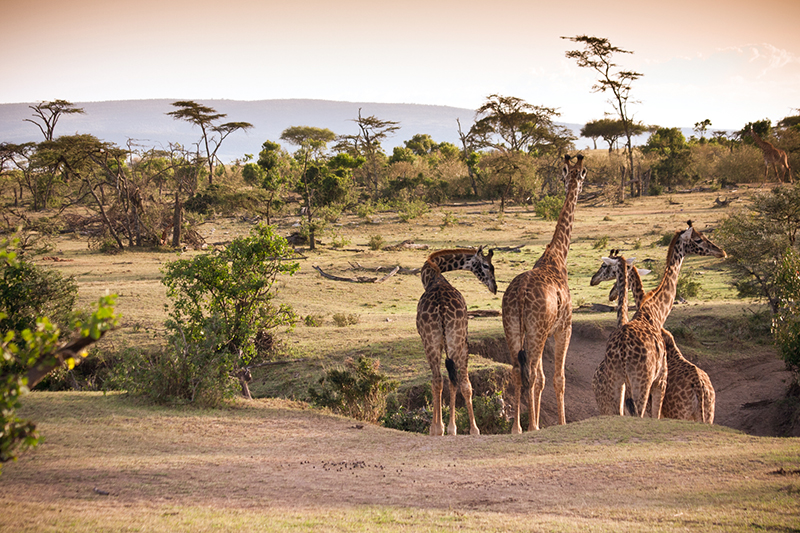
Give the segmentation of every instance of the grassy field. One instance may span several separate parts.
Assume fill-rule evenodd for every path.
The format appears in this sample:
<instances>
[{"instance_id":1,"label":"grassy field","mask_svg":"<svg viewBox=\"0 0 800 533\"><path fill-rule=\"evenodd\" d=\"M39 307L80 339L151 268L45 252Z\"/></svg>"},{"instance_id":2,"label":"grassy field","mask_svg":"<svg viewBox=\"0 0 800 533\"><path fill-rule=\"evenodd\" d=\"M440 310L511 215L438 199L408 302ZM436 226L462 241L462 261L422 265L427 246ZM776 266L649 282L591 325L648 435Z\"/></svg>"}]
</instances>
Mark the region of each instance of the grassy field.
<instances>
[{"instance_id":1,"label":"grassy field","mask_svg":"<svg viewBox=\"0 0 800 533\"><path fill-rule=\"evenodd\" d=\"M626 418L597 418L517 436L500 435L435 438L356 423L350 419L324 414L285 400L239 401L227 409L211 411L140 406L120 394L80 393L32 393L22 414L38 420L47 440L37 451L4 468L0 490L0 530L9 532L186 531L614 531L796 531L800 526L799 439L756 438L721 427L675 421Z\"/></svg>"},{"instance_id":2,"label":"grassy field","mask_svg":"<svg viewBox=\"0 0 800 533\"><path fill-rule=\"evenodd\" d=\"M37 421L47 442L15 464L5 464L0 482L0 528L4 531L188 531L226 530L400 531L675 531L800 530L800 440L752 437L724 427L677 422L593 417L531 434L466 436L439 439L372 426L309 409L300 400L324 370L360 353L381 359L381 369L406 387L428 383L431 378L414 325L416 303L423 290L418 276L398 274L377 285L326 280L312 266L340 276L373 275L382 267L418 268L432 250L465 246L522 247L519 252L496 251L494 258L499 290L494 296L469 273L455 272L447 276L464 295L471 309L499 311L504 289L516 275L532 266L553 234L554 222L536 217L530 208L515 206L502 215L489 203L443 206L405 224L393 213L378 213L366 219L347 214L327 230L317 251L302 250L297 275L278 280L279 300L291 304L299 315L320 317L320 327L299 325L279 336L294 363L257 369L251 389L258 399L211 412L140 405L126 395L91 393L34 393L25 399L23 415ZM592 311L591 304L607 302L608 284L590 288L588 280L610 248L622 248L627 256L663 262L667 248L654 244L693 220L697 229L713 228L727 210L713 208L718 193L707 192L635 199L620 207L585 201L579 204L568 263L576 326L603 331L615 323L615 314ZM55 252L37 261L77 277L81 304L91 303L106 291L117 293L123 326L103 338L101 350L154 346L163 343L166 297L159 270L168 261L202 252L130 252L120 255L97 255L80 238L57 240ZM759 355L775 359L775 349L747 326L762 304L737 298L722 260L691 257L683 265L703 284L699 295L674 309L666 325L695 360L733 364ZM253 223L237 217L207 220L199 229L210 246L220 246L249 231ZM471 339L502 337L500 317L470 320ZM372 251L367 244L377 234L390 246L409 239L429 250ZM339 328L332 318L335 313L358 316L357 324ZM472 354L470 372L499 364ZM295 230L297 217L286 217L277 224L283 236ZM575 388L568 368L567 403ZM646 289L657 284L652 276L644 280ZM740 204L751 191L739 190ZM571 349L567 364L578 358Z\"/></svg>"}]
</instances>

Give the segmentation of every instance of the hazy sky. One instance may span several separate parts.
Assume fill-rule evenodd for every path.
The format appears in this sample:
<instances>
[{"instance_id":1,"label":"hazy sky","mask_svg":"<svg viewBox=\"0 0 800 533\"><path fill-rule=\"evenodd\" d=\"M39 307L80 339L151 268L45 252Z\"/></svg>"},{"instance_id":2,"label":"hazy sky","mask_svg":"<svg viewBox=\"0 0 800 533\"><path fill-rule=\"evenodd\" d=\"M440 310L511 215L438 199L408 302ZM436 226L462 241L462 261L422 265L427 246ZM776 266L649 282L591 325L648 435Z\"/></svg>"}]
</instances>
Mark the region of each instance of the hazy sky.
<instances>
[{"instance_id":1,"label":"hazy sky","mask_svg":"<svg viewBox=\"0 0 800 533\"><path fill-rule=\"evenodd\" d=\"M152 98L253 100L287 98L307 98L348 101L435 104L477 109L491 93L517 97L532 104L558 108L562 122L584 123L612 110L605 95L590 92L596 75L564 57L575 45L559 36L591 35L608 38L613 45L635 53L617 56L620 66L643 74L632 90L634 118L648 124L688 127L708 117L713 129L740 129L746 122L769 118L774 122L800 109L800 0L689 0L617 2L502 0L395 0L256 0L143 0L121 2L113 0L0 0L3 23L0 39L4 75L0 90L0 104L62 99L74 102Z\"/></svg>"}]
</instances>

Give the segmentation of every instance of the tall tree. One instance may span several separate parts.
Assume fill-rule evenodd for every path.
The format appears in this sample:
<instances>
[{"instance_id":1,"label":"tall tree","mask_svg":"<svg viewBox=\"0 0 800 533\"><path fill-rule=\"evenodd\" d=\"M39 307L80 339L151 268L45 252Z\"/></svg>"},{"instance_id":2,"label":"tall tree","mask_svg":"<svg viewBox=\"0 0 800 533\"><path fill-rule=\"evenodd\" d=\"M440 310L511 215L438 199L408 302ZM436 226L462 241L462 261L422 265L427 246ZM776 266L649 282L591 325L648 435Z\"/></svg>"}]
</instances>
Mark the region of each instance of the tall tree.
<instances>
[{"instance_id":1,"label":"tall tree","mask_svg":"<svg viewBox=\"0 0 800 533\"><path fill-rule=\"evenodd\" d=\"M360 155L365 156L366 162L363 168L366 170L368 183L374 186L374 193L378 192L380 174L379 169L382 152L381 143L400 128L399 123L394 121L382 120L373 115L363 118L359 107L358 118L354 120L358 126L360 131L359 135L360 141L358 145L360 149Z\"/></svg>"},{"instance_id":2,"label":"tall tree","mask_svg":"<svg viewBox=\"0 0 800 533\"><path fill-rule=\"evenodd\" d=\"M627 141L626 146L630 175L633 179L634 171L632 149L633 123L628 111L628 106L632 82L644 75L637 72L617 69L618 65L612 61L615 54L631 54L632 52L611 45L609 39L583 35L572 37L561 37L584 46L583 50L566 51L566 57L577 61L579 67L591 68L599 74L598 82L591 88L596 92L603 92L610 91L612 96L609 100L623 125ZM625 176L623 172L620 187L620 200L624 201L625 187Z\"/></svg>"},{"instance_id":3,"label":"tall tree","mask_svg":"<svg viewBox=\"0 0 800 533\"><path fill-rule=\"evenodd\" d=\"M228 115L219 113L213 108L199 104L193 101L176 101L171 104L178 109L166 114L178 120L183 120L191 123L201 129L201 137L200 142L204 147L209 174L209 186L213 186L214 170L215 165L218 160L217 153L223 141L232 133L239 130L247 130L254 126L249 122L232 122L217 124L219 120Z\"/></svg>"},{"instance_id":4,"label":"tall tree","mask_svg":"<svg viewBox=\"0 0 800 533\"><path fill-rule=\"evenodd\" d=\"M706 132L709 127L713 124L711 123L710 119L703 119L705 120L695 123L693 130L700 135L700 139L703 140Z\"/></svg>"},{"instance_id":5,"label":"tall tree","mask_svg":"<svg viewBox=\"0 0 800 533\"><path fill-rule=\"evenodd\" d=\"M85 112L83 108L76 107L69 101L57 99L53 101L42 102L38 104L30 106L34 113L34 119L24 119L24 121L32 123L38 127L44 136L46 141L53 141L55 127L62 115L71 114L84 114Z\"/></svg>"},{"instance_id":6,"label":"tall tree","mask_svg":"<svg viewBox=\"0 0 800 533\"><path fill-rule=\"evenodd\" d=\"M494 94L487 97L486 101L476 112L476 120L471 129L469 135L477 147L496 149L501 158L491 158L498 164L498 173L503 176L504 183L498 191L501 197L500 211L504 210L506 200L515 183L529 166L524 164L520 155L535 156L553 152L557 153L565 149L576 138L565 129L557 126L553 123L553 117L560 115L555 109L530 104L519 98Z\"/></svg>"},{"instance_id":7,"label":"tall tree","mask_svg":"<svg viewBox=\"0 0 800 533\"><path fill-rule=\"evenodd\" d=\"M280 139L300 147L294 155L300 166L300 177L298 185L305 204L304 209L309 231L309 245L311 249L315 249L315 225L313 220L315 212L316 182L320 175L320 161L328 143L336 139L336 134L329 129L305 126L296 126L285 129L282 133Z\"/></svg>"}]
</instances>

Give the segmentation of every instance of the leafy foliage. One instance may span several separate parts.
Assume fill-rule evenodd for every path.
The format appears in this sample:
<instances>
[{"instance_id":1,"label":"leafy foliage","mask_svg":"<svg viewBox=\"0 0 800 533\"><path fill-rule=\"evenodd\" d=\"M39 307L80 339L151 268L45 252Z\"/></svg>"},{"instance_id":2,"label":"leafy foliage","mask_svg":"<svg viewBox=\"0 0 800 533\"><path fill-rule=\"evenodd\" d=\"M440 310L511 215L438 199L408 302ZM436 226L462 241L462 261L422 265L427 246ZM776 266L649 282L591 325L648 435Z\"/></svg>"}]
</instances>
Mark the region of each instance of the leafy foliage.
<instances>
[{"instance_id":1,"label":"leafy foliage","mask_svg":"<svg viewBox=\"0 0 800 533\"><path fill-rule=\"evenodd\" d=\"M339 368L330 369L319 381L321 388L319 392L313 387L309 387L309 395L311 402L319 406L328 408L356 419L374 423L384 416L388 394L397 388L398 384L379 371L380 361L363 356L359 356L356 360L348 359L346 363L347 367L343 369Z\"/></svg>"},{"instance_id":2,"label":"leafy foliage","mask_svg":"<svg viewBox=\"0 0 800 533\"><path fill-rule=\"evenodd\" d=\"M76 335L74 339L66 343L61 341L61 330L45 316L37 317L34 325L20 330L8 329L9 324L20 324L19 320L5 323L0 340L0 464L16 459L19 454L39 444L39 436L34 423L19 418L15 413L20 407L20 398L51 371L64 365L71 369L85 357L87 347L99 340L104 333L116 325L117 317L113 310L114 296L106 296L98 302L97 310L85 321L75 320L72 325ZM0 244L0 268L4 272L10 269L19 274L34 271L24 268L24 261L18 260L13 241L3 240ZM7 318L4 312L0 311L0 321Z\"/></svg>"},{"instance_id":3,"label":"leafy foliage","mask_svg":"<svg viewBox=\"0 0 800 533\"><path fill-rule=\"evenodd\" d=\"M800 372L800 255L790 248L784 255L776 275L776 283L779 300L779 306L777 314L773 317L772 328L773 335L781 355L789 367L793 369L795 373Z\"/></svg>"},{"instance_id":4,"label":"leafy foliage","mask_svg":"<svg viewBox=\"0 0 800 533\"><path fill-rule=\"evenodd\" d=\"M557 220L564 203L564 196L553 196L547 195L536 202L534 210L535 214L541 217L545 220Z\"/></svg>"},{"instance_id":5,"label":"leafy foliage","mask_svg":"<svg viewBox=\"0 0 800 533\"><path fill-rule=\"evenodd\" d=\"M158 401L184 400L206 406L215 406L232 393L231 376L258 357L256 336L283 325L290 326L297 320L293 311L288 305L276 305L272 303L276 293L274 283L278 275L292 275L299 269L298 264L287 260L294 254L285 239L275 234L271 226L260 224L253 229L250 236L234 239L226 249L185 260L174 261L165 267L162 281L173 304L166 325L171 334L169 345L159 354L139 354L135 362L138 368L125 371L136 378L125 380L129 390L143 393Z\"/></svg>"},{"instance_id":6,"label":"leafy foliage","mask_svg":"<svg viewBox=\"0 0 800 533\"><path fill-rule=\"evenodd\" d=\"M754 196L752 202L747 208L733 213L723 220L715 233L715 239L729 254L729 262L737 275L736 286L740 296L766 298L773 312L777 314L780 298L780 287L778 283L778 271L787 248L796 248L797 233L800 228L800 185L784 185Z\"/></svg>"}]
</instances>

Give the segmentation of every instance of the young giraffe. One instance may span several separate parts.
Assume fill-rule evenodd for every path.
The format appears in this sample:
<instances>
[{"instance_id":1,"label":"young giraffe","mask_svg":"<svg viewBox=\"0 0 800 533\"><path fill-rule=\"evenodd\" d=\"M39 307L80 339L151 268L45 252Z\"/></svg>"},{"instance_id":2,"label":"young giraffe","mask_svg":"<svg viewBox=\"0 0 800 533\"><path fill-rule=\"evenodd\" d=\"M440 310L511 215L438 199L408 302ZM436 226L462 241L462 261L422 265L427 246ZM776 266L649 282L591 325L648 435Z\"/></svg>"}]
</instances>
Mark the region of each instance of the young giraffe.
<instances>
[{"instance_id":1,"label":"young giraffe","mask_svg":"<svg viewBox=\"0 0 800 533\"><path fill-rule=\"evenodd\" d=\"M764 159L765 167L764 184L768 177L768 171L771 165L776 175L776 177L780 182L784 182L784 176L788 170L789 183L793 183L792 172L788 162L788 157L785 151L777 148L772 144L760 138L756 132L751 128L746 132L754 141L758 147L762 150ZM780 176L778 173L778 166L781 170Z\"/></svg>"},{"instance_id":2,"label":"young giraffe","mask_svg":"<svg viewBox=\"0 0 800 533\"><path fill-rule=\"evenodd\" d=\"M665 344L668 374L666 387L661 412L663 418L690 420L713 424L715 409L715 391L707 373L686 359L679 350L671 333L662 327L662 336ZM645 296L640 276L650 272L648 270L638 269L632 266L632 261L628 259L628 288L632 291L637 308ZM592 278L590 284L594 286L604 281L617 279L618 263L603 258L604 263ZM615 283L609 295L609 299L616 299L619 288Z\"/></svg>"},{"instance_id":3,"label":"young giraffe","mask_svg":"<svg viewBox=\"0 0 800 533\"><path fill-rule=\"evenodd\" d=\"M563 172L566 188L566 197L551 241L532 269L515 277L506 289L502 303L502 320L508 348L513 360L514 367L512 373L515 384L514 420L511 433L522 433L520 421L521 395L523 390L530 409L529 430L538 430L542 392L545 382L545 376L542 367L542 355L546 339L553 334L555 342L555 361L554 384L558 406L559 424L566 424L564 402L565 380L565 358L570 340L572 327L571 297L568 285L566 259L569 249L576 205L587 171L583 165L583 156L578 154L576 163L572 164L567 154L564 160ZM530 379L532 368L535 372L534 384Z\"/></svg>"},{"instance_id":4,"label":"young giraffe","mask_svg":"<svg viewBox=\"0 0 800 533\"><path fill-rule=\"evenodd\" d=\"M661 410L667 383L666 347L661 331L674 302L678 277L683 260L687 254L708 255L721 258L726 256L725 252L692 227L691 220L686 230L676 232L669 246L664 276L658 287L644 296L633 319L612 332L607 342L605 358L596 372L593 384L597 384L595 392L601 414L623 414L624 386L629 383L637 416L643 416L654 384L657 386L652 392L651 417L661 418ZM621 274L620 278L625 279L627 285L627 276Z\"/></svg>"},{"instance_id":5,"label":"young giraffe","mask_svg":"<svg viewBox=\"0 0 800 533\"><path fill-rule=\"evenodd\" d=\"M464 398L470 421L470 434L476 435L480 433L475 421L472 403L472 389L468 374L468 352L467 343L468 321L466 304L462 294L444 278L443 273L454 270L469 270L496 295L497 288L494 269L491 261L493 251L483 254L481 249L457 249L437 251L429 256L421 270L421 279L425 290L418 303L416 321L417 330L421 338L432 373L433 417L430 434L438 436L444 434L441 403L443 380L441 369L441 353L445 352L446 359L445 363L450 381L450 419L446 430L451 436L456 434L455 402L458 387Z\"/></svg>"}]
</instances>

